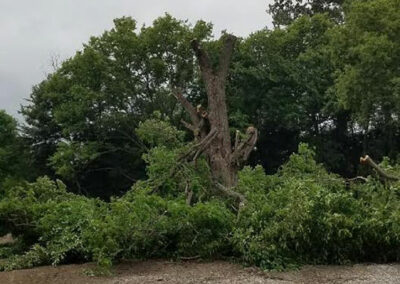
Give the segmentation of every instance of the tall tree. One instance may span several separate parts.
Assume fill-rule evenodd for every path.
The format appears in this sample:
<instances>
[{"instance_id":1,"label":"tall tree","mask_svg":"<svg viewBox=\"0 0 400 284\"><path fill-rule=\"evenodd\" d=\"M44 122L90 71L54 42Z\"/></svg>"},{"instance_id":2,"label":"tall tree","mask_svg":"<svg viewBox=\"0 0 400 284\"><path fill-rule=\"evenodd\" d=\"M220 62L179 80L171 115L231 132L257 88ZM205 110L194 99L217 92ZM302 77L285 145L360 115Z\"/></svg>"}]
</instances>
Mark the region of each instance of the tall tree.
<instances>
[{"instance_id":1,"label":"tall tree","mask_svg":"<svg viewBox=\"0 0 400 284\"><path fill-rule=\"evenodd\" d=\"M300 141L305 141L317 147L318 159L326 164L328 168L342 173L347 171L348 165L355 162L347 158L349 149L348 142L348 127L349 119L347 113L337 102L337 97L331 93L331 88L334 84L334 74L335 70L331 58L329 31L337 25L326 15L318 14L313 16L303 16L295 21L285 29L263 30L256 32L241 42L234 57L228 89L229 96L228 101L233 114L231 118L233 125L239 120L253 121L262 134L259 138L256 152L252 157L257 163L261 163L267 171L273 172L283 163L296 148ZM354 158L358 159L360 153Z\"/></svg>"},{"instance_id":2,"label":"tall tree","mask_svg":"<svg viewBox=\"0 0 400 284\"><path fill-rule=\"evenodd\" d=\"M185 98L179 90L175 90L175 95L181 104L189 114L191 119L191 124L184 122L185 126L193 131L194 136L198 142L193 149L193 161L202 153L204 153L210 166L211 172L215 182L222 185L226 192L238 196L238 195L229 189L236 185L238 169L247 159L257 140L257 130L253 127L247 127L246 136L241 139L238 132L235 138L234 145L232 147L228 118L228 113L226 101L226 85L230 63L236 40L234 36L226 34L221 37L222 46L219 55L217 67L213 66L210 56L197 40L192 41L192 47L198 60L203 81L205 85L208 105L207 110L200 105L196 108Z\"/></svg>"},{"instance_id":3,"label":"tall tree","mask_svg":"<svg viewBox=\"0 0 400 284\"><path fill-rule=\"evenodd\" d=\"M28 148L24 142L22 137L19 136L16 120L4 111L0 109L0 189L2 188L1 183L5 181L7 178L16 179L20 179L29 178L34 171L30 166L30 162Z\"/></svg>"},{"instance_id":4,"label":"tall tree","mask_svg":"<svg viewBox=\"0 0 400 284\"><path fill-rule=\"evenodd\" d=\"M135 180L144 176L144 167L141 157L144 149L134 134L139 122L144 120L157 110L173 119L182 115L176 108L177 104L170 92L170 85L185 81L193 94L199 89L191 86L194 82L195 72L193 55L190 45L191 39L195 37L201 39L210 37L211 25L200 21L193 27L168 15L155 20L152 26L137 28L134 20L130 18L121 18L114 21L114 28L98 37L92 37L87 45L72 58L64 62L61 67L44 81L34 88L31 98L31 104L22 108L28 125L26 132L32 141L38 162L47 174L56 174L64 179L71 188L94 195L106 197L112 194L119 194L130 187Z\"/></svg>"},{"instance_id":5,"label":"tall tree","mask_svg":"<svg viewBox=\"0 0 400 284\"><path fill-rule=\"evenodd\" d=\"M396 0L375 0L371 1L354 1L347 7L345 17L345 24L332 30L330 43L336 70L336 78L334 90L342 106L348 110L357 123L354 132L363 133L364 151L379 158L383 155L394 155L400 149L398 132L400 128L400 99L399 95L400 77L399 63L400 59L400 24L398 12L400 8L400 2Z\"/></svg>"},{"instance_id":6,"label":"tall tree","mask_svg":"<svg viewBox=\"0 0 400 284\"><path fill-rule=\"evenodd\" d=\"M303 16L312 16L316 14L326 13L333 20L340 23L343 19L343 8L344 0L274 0L274 3L269 5L268 12L273 16L273 22L276 27L286 26L290 24L297 19Z\"/></svg>"}]
</instances>

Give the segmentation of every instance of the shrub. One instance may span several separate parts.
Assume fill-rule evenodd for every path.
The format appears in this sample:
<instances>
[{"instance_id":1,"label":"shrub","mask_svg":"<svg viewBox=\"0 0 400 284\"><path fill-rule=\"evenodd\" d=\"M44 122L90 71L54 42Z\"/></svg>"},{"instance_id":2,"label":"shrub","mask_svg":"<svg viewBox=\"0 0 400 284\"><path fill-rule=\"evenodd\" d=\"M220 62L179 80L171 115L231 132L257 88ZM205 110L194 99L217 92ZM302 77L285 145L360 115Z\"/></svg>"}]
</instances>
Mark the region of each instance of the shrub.
<instances>
[{"instance_id":1,"label":"shrub","mask_svg":"<svg viewBox=\"0 0 400 284\"><path fill-rule=\"evenodd\" d=\"M288 161L274 177L264 177L257 168L253 170L245 169L241 174L242 181L238 183L242 192L248 192L249 204L240 213L232 239L234 247L242 255L244 262L270 269L282 269L306 263L342 263L352 261L364 261L395 260L399 260L399 201L396 187L387 188L372 178L367 184L357 185L347 188L343 179L328 173L313 159L314 153L303 143L297 154L293 154ZM259 180L264 184L265 189L252 185Z\"/></svg>"},{"instance_id":2,"label":"shrub","mask_svg":"<svg viewBox=\"0 0 400 284\"><path fill-rule=\"evenodd\" d=\"M236 190L246 196L247 204L236 212L231 200L206 195L212 189L207 178L208 170L200 165L189 165L172 176L165 177L161 174L175 164L176 151L160 145L149 152L148 167L149 180L137 182L128 193L109 202L68 193L64 184L44 177L33 183L18 183L3 190L0 202L0 228L5 232L11 232L18 239L14 246L1 247L0 255L10 257L8 262L1 265L0 270L16 269L38 265L85 261L94 261L107 270L112 264L120 259L163 257L173 258L198 256L204 258L223 256L237 256L245 263L268 269L283 269L307 263L343 263L355 261L395 261L400 259L400 182L384 183L372 177L363 184L349 184L337 175L330 174L314 160L314 152L306 144L300 144L298 153L292 155L287 163L274 175L266 175L261 167L245 167L239 174L239 181ZM196 195L189 206L184 192L188 181ZM381 165L394 172L399 168L386 161ZM154 188L156 182L161 182L160 187Z\"/></svg>"},{"instance_id":3,"label":"shrub","mask_svg":"<svg viewBox=\"0 0 400 284\"><path fill-rule=\"evenodd\" d=\"M63 184L51 181L47 178L40 178L37 182L16 188L8 193L0 202L0 222L18 238L24 242L23 253L10 258L8 262L0 267L2 269L13 269L45 264L55 264L80 261L95 261L106 269L115 261L122 258L134 258L196 256L207 257L220 255L229 250L229 235L232 230L234 216L221 202L213 201L188 206L183 198L168 199L137 189L124 197L113 200L109 203L94 199L67 193Z\"/></svg>"}]
</instances>

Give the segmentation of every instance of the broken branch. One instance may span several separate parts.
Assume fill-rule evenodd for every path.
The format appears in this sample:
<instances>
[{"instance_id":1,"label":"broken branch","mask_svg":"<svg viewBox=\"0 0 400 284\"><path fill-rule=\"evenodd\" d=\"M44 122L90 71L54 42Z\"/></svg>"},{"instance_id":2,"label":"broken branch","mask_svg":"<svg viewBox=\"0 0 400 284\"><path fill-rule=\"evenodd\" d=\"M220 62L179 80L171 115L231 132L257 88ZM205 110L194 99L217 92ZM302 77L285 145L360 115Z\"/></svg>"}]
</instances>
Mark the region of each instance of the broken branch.
<instances>
[{"instance_id":1,"label":"broken branch","mask_svg":"<svg viewBox=\"0 0 400 284\"><path fill-rule=\"evenodd\" d=\"M203 145L200 146L193 159L193 161L196 161L199 156L210 144L216 136L217 134L217 132L214 128L202 142Z\"/></svg>"},{"instance_id":2,"label":"broken branch","mask_svg":"<svg viewBox=\"0 0 400 284\"><path fill-rule=\"evenodd\" d=\"M365 156L360 158L360 163L363 164L368 165L376 170L376 171L381 178L388 180L395 181L399 181L400 179L399 177L391 175L387 173L378 165L367 155Z\"/></svg>"}]
</instances>

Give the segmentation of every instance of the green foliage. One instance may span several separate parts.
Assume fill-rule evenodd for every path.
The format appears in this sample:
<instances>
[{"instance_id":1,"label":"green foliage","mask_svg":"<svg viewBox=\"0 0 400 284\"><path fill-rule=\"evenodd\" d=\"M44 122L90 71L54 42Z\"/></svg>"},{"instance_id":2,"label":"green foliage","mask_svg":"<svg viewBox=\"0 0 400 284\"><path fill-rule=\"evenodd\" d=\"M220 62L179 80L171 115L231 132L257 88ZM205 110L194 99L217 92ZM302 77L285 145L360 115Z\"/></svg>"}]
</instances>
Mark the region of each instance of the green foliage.
<instances>
[{"instance_id":1,"label":"green foliage","mask_svg":"<svg viewBox=\"0 0 400 284\"><path fill-rule=\"evenodd\" d=\"M66 143L60 142L57 147L57 150L53 156L49 159L49 163L54 169L57 174L66 180L74 180L78 177L75 176L80 173L86 169L89 163L97 158L101 155L99 151L99 145L95 142L91 142L86 144L78 143Z\"/></svg>"},{"instance_id":2,"label":"green foliage","mask_svg":"<svg viewBox=\"0 0 400 284\"><path fill-rule=\"evenodd\" d=\"M345 263L350 261L381 260L399 260L398 251L400 245L399 232L397 222L400 203L399 197L396 193L398 189L398 184L386 189L379 181L371 180L366 184L352 186L350 190L346 187L344 181L337 176L329 174L313 160L314 153L304 144L299 146L299 154L293 154L287 164L285 164L275 178L268 179L264 191L257 189L251 193L251 179L265 181L261 174L256 174L258 170L251 171L247 169L242 172L242 179L248 180L240 186L250 185L248 197L249 205L242 210L237 224L234 229L233 244L243 257L245 262L258 265L264 268L284 269L306 263Z\"/></svg>"},{"instance_id":3,"label":"green foliage","mask_svg":"<svg viewBox=\"0 0 400 284\"><path fill-rule=\"evenodd\" d=\"M129 189L133 181L144 177L144 165L140 159L144 149L140 142L136 132L140 122L152 117L155 110L162 115L171 117L174 121L181 119L180 111L175 98L171 95L170 86L191 86L197 77L197 70L190 44L192 38L205 39L210 38L212 26L200 20L192 26L167 14L154 21L152 25L138 28L135 20L125 17L114 20L114 27L100 36L94 37L73 57L63 62L60 68L33 89L30 105L23 107L22 111L28 124L25 132L32 142L36 162L41 165L44 174L66 178L69 188L105 198L125 192ZM167 131L162 124L157 126L158 130ZM193 96L198 93L196 86L193 86ZM176 137L170 137L169 143L173 143ZM146 139L157 139L153 136Z\"/></svg>"},{"instance_id":4,"label":"green foliage","mask_svg":"<svg viewBox=\"0 0 400 284\"><path fill-rule=\"evenodd\" d=\"M17 127L17 123L15 119L2 110L0 110L0 197L1 195L1 187L7 186L3 183L9 183L16 182L24 178L29 178L34 171L27 173L24 169L30 165L30 158L27 145L19 135Z\"/></svg>"},{"instance_id":5,"label":"green foliage","mask_svg":"<svg viewBox=\"0 0 400 284\"><path fill-rule=\"evenodd\" d=\"M31 268L35 266L46 264L48 263L48 255L45 248L44 248L39 245L35 245L28 251L22 255L18 255L10 257L5 263L0 263L0 271L8 271L18 269L22 269Z\"/></svg>"},{"instance_id":6,"label":"green foliage","mask_svg":"<svg viewBox=\"0 0 400 284\"><path fill-rule=\"evenodd\" d=\"M331 34L332 50L338 71L335 85L336 91L341 103L350 110L359 123L366 129L381 124L391 127L397 120L393 121L391 114L398 113L399 109L399 101L395 91L397 81L400 75L397 67L397 63L400 57L400 42L397 35L400 31L400 25L397 12L400 8L400 3L396 0L378 0L374 1L353 1L346 11L346 25L335 28Z\"/></svg>"},{"instance_id":7,"label":"green foliage","mask_svg":"<svg viewBox=\"0 0 400 284\"><path fill-rule=\"evenodd\" d=\"M0 269L7 270L46 264L57 264L78 261L95 261L102 267L108 269L113 262L122 258L167 257L194 256L209 257L221 255L229 251L229 236L233 226L234 214L218 201L212 201L188 206L183 198L167 199L138 190L127 194L124 198L115 199L108 203L65 192L64 184L52 182L45 177L34 183L16 188L9 192L5 198L0 201L0 225L24 243L23 253L11 257Z\"/></svg>"},{"instance_id":8,"label":"green foliage","mask_svg":"<svg viewBox=\"0 0 400 284\"><path fill-rule=\"evenodd\" d=\"M184 137L185 133L179 130L171 124L168 119L161 119L161 113L155 112L154 114L155 118L148 119L143 122L139 122L139 126L136 130L137 135L140 139L151 147L160 146L164 146L170 148L175 148L182 147L184 142Z\"/></svg>"},{"instance_id":9,"label":"green foliage","mask_svg":"<svg viewBox=\"0 0 400 284\"><path fill-rule=\"evenodd\" d=\"M270 3L268 12L272 15L273 21L274 26L278 27L285 26L290 24L298 18L305 15L326 14L335 21L339 22L343 20L343 4L346 2L343 0L311 0L307 1L297 0L275 0L272 5Z\"/></svg>"},{"instance_id":10,"label":"green foliage","mask_svg":"<svg viewBox=\"0 0 400 284\"><path fill-rule=\"evenodd\" d=\"M200 193L196 189L196 176L201 184L199 169L194 167L190 173L186 172L167 177L160 177L161 173L176 163L175 150L160 146L150 149L148 163L149 180L137 182L128 193L109 202L68 193L64 184L58 181L54 182L47 178L40 178L36 182L21 184L5 192L5 196L0 201L0 226L4 232L10 232L18 239L14 247L2 248L2 254L10 258L0 266L3 271L45 264L59 264L80 261L95 261L101 268L100 273L109 273L112 264L120 259L163 257L174 258L195 256L205 258L224 256L237 256L245 263L268 269L284 269L308 263L344 263L356 261L395 261L400 259L398 252L400 247L400 183L384 184L370 176L365 184L346 184L342 178L328 172L314 160L315 153L307 144L300 144L298 149L275 175L266 175L262 167L246 167L240 172L237 190L246 196L247 202L238 212L234 211L230 200L220 200L214 197L200 198ZM193 179L188 186L194 193L191 206L186 203L185 189L179 184L189 178ZM385 160L381 165L396 175L399 166ZM154 180L162 181L163 185L154 192ZM203 189L213 190L203 182Z\"/></svg>"},{"instance_id":11,"label":"green foliage","mask_svg":"<svg viewBox=\"0 0 400 284\"><path fill-rule=\"evenodd\" d=\"M206 198L211 185L211 180L209 167L205 160L201 158L194 164L180 161L180 157L184 156L192 145L191 144L185 145L184 140L184 132L177 129L171 125L168 119L154 118L141 122L136 130L143 142L153 147L141 156L146 164L147 183L151 188L160 187L160 194L164 196L182 196L184 192L190 189L193 192L194 200ZM139 186L144 186L140 183Z\"/></svg>"}]
</instances>

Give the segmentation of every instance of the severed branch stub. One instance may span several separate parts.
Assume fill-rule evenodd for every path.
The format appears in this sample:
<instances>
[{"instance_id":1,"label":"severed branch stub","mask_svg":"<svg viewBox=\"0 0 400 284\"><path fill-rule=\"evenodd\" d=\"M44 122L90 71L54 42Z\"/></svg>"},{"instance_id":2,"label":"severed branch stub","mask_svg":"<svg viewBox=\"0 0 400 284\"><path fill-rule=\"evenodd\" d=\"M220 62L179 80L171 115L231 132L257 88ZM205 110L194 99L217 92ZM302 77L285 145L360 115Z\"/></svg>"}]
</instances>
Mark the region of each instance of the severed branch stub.
<instances>
[{"instance_id":1,"label":"severed branch stub","mask_svg":"<svg viewBox=\"0 0 400 284\"><path fill-rule=\"evenodd\" d=\"M376 171L381 178L388 181L399 181L400 179L400 177L395 176L387 173L367 155L364 155L366 156L360 158L360 163L371 167L376 170Z\"/></svg>"}]
</instances>

